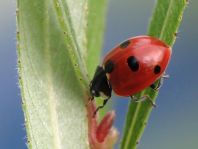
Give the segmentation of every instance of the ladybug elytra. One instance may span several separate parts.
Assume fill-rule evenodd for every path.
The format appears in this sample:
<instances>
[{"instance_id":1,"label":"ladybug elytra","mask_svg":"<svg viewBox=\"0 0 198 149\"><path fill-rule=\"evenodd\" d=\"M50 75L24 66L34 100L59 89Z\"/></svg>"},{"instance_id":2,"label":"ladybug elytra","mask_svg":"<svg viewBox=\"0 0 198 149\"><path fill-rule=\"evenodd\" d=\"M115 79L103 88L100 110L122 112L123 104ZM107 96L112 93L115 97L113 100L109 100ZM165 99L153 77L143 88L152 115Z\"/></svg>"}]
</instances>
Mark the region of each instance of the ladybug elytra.
<instances>
[{"instance_id":1,"label":"ladybug elytra","mask_svg":"<svg viewBox=\"0 0 198 149\"><path fill-rule=\"evenodd\" d=\"M154 37L148 36L136 36L138 37L131 38L125 41L111 50L105 57L101 66L98 66L96 70L93 78L90 84L90 93L92 98L101 96L105 99L102 106L99 106L96 111L96 112L106 104L108 100L111 96L113 90L117 95L126 97L130 96L134 98L134 94L143 90L148 87L155 89L159 88L159 84L157 87L154 85L155 81L164 77L164 73L166 69L170 59L171 53L171 48L162 41ZM146 96L142 97L143 100L150 97Z\"/></svg>"}]
</instances>

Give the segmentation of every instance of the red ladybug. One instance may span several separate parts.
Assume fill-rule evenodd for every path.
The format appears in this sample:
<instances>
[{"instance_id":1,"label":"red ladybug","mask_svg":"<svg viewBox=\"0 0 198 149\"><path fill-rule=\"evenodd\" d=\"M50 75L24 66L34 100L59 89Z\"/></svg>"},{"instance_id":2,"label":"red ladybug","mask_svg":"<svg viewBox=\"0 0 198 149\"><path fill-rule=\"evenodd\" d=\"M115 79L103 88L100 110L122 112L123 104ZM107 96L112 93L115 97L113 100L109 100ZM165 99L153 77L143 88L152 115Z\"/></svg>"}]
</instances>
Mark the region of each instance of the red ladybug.
<instances>
[{"instance_id":1,"label":"red ladybug","mask_svg":"<svg viewBox=\"0 0 198 149\"><path fill-rule=\"evenodd\" d=\"M96 70L95 74L90 84L90 93L92 97L92 101L96 97L103 96L105 100L104 101L103 105L97 108L96 112L106 104L108 100L111 96L112 89L117 95L122 96L126 96L124 97L130 96L134 98L134 94L143 90L148 87L150 87L154 89L158 89L160 85L158 83L157 87L154 85L155 81L159 79L164 77L164 72L169 62L171 54L171 48L162 41L156 38L149 36L136 36L138 37L131 38L118 45L105 56L102 66L98 66ZM150 97L146 95L139 100L143 100Z\"/></svg>"}]
</instances>

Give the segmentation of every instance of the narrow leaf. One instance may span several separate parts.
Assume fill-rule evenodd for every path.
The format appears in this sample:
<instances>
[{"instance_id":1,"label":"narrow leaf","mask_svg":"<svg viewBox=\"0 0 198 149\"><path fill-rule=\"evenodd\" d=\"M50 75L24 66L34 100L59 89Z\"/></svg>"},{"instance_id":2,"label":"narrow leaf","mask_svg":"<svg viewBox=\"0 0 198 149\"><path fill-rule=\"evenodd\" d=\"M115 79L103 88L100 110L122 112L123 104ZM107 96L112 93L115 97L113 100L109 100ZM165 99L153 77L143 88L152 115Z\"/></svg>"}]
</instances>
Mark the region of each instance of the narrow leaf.
<instances>
[{"instance_id":1,"label":"narrow leaf","mask_svg":"<svg viewBox=\"0 0 198 149\"><path fill-rule=\"evenodd\" d=\"M99 63L99 55L100 55L103 43L103 39L105 19L106 11L107 1L105 0L89 0L88 6L89 6L88 14L87 31L87 48L86 63L88 68L89 76L92 77L95 71L96 67ZM93 63L94 62L96 63Z\"/></svg>"},{"instance_id":2,"label":"narrow leaf","mask_svg":"<svg viewBox=\"0 0 198 149\"><path fill-rule=\"evenodd\" d=\"M106 13L107 1L105 0L88 0L88 19L86 32L87 38L87 47L86 60L86 64L88 69L89 79L92 79L93 76L97 67L97 65L101 65L100 64L99 60L103 43L103 37L105 25L105 19ZM100 115L100 118L104 116L107 111L107 110L106 106L104 109L99 111ZM98 106L103 104L103 100L98 99L95 100Z\"/></svg>"},{"instance_id":3,"label":"narrow leaf","mask_svg":"<svg viewBox=\"0 0 198 149\"><path fill-rule=\"evenodd\" d=\"M148 35L157 37L158 38L166 42L168 45L172 46L175 40L176 34L181 21L182 15L187 2L186 0L158 0L151 20L148 32ZM121 144L121 149L136 149L143 132L145 128L152 109L152 108L151 104L147 101L146 101L142 103L135 103L131 101L129 105L124 132L123 138ZM137 97L140 97L144 95L149 95L152 99L155 102L158 92L154 92L154 91L148 88L137 95Z\"/></svg>"}]
</instances>

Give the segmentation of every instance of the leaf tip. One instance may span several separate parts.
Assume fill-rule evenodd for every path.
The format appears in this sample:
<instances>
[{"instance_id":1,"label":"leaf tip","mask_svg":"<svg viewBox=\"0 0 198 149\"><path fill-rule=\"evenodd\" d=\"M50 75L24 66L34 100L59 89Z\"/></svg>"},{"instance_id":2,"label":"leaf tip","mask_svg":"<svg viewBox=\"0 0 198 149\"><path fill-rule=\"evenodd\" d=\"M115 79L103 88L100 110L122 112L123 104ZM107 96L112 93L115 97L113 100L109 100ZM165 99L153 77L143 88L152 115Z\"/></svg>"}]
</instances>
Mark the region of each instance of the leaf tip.
<instances>
[{"instance_id":1,"label":"leaf tip","mask_svg":"<svg viewBox=\"0 0 198 149\"><path fill-rule=\"evenodd\" d=\"M99 142L103 142L108 134L109 133L114 121L115 117L115 112L113 111L109 112L108 112L102 120L98 126L96 132L96 137L98 141Z\"/></svg>"},{"instance_id":2,"label":"leaf tip","mask_svg":"<svg viewBox=\"0 0 198 149\"><path fill-rule=\"evenodd\" d=\"M94 103L92 101L91 104L88 105L88 111L89 129L89 141L91 149L108 149L113 148L114 145L118 139L118 134L119 134L116 128L113 127L113 123L116 115L115 112L115 111L108 112L104 117L99 124L98 124L97 120L98 116L97 114L95 117L92 116L94 111L96 110L96 107Z\"/></svg>"}]
</instances>

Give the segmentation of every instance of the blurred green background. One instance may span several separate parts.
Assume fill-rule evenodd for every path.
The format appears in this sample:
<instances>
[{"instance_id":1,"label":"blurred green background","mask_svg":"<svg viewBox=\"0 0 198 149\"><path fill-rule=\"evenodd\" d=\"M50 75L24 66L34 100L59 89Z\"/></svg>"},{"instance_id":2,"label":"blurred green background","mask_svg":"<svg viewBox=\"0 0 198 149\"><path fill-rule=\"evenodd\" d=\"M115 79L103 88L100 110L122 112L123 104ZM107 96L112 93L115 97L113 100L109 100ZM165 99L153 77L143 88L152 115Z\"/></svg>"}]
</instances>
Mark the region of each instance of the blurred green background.
<instances>
[{"instance_id":1,"label":"blurred green background","mask_svg":"<svg viewBox=\"0 0 198 149\"><path fill-rule=\"evenodd\" d=\"M198 14L197 16L198 1L194 0L190 0L189 4L184 14L184 16L175 45L174 44L172 58L167 72L170 76L170 78L164 82L164 84L160 91L157 101L158 108L153 110L148 125L140 142L138 149L198 149L198 98L198 77L198 57L197 43L198 35ZM12 1L0 0L0 7L0 75L0 149L26 149L26 144L23 115L21 108L20 94L19 89L17 84L16 51L15 45L16 41L15 34L16 30L15 15L15 10L16 2ZM131 36L141 35L146 33L149 20L152 13L155 1L153 0L110 0L108 6L105 36L104 39L104 50L102 56L118 43ZM121 136L123 127L125 114L127 110L128 98L122 98L114 96L112 100L113 102L113 109L115 109L117 114L115 125L119 130Z\"/></svg>"}]
</instances>

